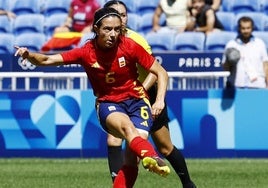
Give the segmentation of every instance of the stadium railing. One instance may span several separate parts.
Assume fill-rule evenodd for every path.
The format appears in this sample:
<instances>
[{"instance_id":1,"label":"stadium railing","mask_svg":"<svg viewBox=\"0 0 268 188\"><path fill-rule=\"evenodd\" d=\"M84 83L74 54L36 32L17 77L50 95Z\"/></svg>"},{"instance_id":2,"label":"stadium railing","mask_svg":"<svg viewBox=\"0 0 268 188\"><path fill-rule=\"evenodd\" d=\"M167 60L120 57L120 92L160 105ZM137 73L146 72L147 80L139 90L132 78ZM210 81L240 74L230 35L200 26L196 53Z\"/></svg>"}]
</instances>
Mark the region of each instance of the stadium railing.
<instances>
[{"instance_id":1,"label":"stadium railing","mask_svg":"<svg viewBox=\"0 0 268 188\"><path fill-rule=\"evenodd\" d=\"M36 90L43 91L59 89L78 89L85 90L91 88L89 87L86 73L80 72L23 72L0 72L0 90L10 90L14 91L19 90ZM225 87L226 80L230 73L226 71L214 72L179 72L168 72L169 80L168 90L177 90L212 89L217 89ZM19 78L24 84L17 84ZM23 85L23 88L20 87Z\"/></svg>"}]
</instances>

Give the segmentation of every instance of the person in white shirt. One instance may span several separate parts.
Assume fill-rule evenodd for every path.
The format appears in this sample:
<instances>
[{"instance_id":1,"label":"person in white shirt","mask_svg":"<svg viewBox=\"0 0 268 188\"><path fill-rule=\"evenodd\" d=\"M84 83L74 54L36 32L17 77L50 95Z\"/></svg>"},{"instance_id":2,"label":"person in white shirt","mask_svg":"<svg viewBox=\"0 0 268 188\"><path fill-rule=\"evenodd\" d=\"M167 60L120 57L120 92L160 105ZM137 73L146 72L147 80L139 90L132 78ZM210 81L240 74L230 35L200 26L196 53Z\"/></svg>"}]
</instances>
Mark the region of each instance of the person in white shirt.
<instances>
[{"instance_id":1,"label":"person in white shirt","mask_svg":"<svg viewBox=\"0 0 268 188\"><path fill-rule=\"evenodd\" d=\"M155 32L163 31L164 32L168 32L172 31L174 33L178 33L183 32L193 27L194 22L191 18L189 10L188 10L191 6L191 0L160 0L158 5L156 9L155 10L153 17L153 26L152 30ZM159 21L161 17L162 14L166 15L165 16L166 22L166 26L162 27L159 25Z\"/></svg>"},{"instance_id":2,"label":"person in white shirt","mask_svg":"<svg viewBox=\"0 0 268 188\"><path fill-rule=\"evenodd\" d=\"M234 39L228 42L225 47L225 52L222 59L224 70L230 71L231 74L227 83L227 86L232 86L238 88L268 88L268 61L267 48L265 44L262 39L256 37L252 34L254 26L253 20L250 17L244 16L238 20L238 36ZM234 58L234 49L239 53L239 58Z\"/></svg>"}]
</instances>

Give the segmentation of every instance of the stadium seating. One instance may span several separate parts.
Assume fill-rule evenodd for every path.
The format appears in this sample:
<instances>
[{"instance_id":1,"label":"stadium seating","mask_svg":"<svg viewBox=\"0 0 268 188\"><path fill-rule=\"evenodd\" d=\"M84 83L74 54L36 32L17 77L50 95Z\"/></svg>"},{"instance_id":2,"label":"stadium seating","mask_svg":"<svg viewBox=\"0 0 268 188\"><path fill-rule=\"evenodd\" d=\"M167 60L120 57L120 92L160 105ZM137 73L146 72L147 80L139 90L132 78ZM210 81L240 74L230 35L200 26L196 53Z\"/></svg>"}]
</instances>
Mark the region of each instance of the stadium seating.
<instances>
[{"instance_id":1,"label":"stadium seating","mask_svg":"<svg viewBox=\"0 0 268 188\"><path fill-rule=\"evenodd\" d=\"M173 49L175 50L184 51L202 51L204 50L205 38L205 34L202 32L185 32L181 33L178 33L175 37L174 45Z\"/></svg>"},{"instance_id":2,"label":"stadium seating","mask_svg":"<svg viewBox=\"0 0 268 188\"><path fill-rule=\"evenodd\" d=\"M247 12L243 13L240 13L236 15L236 21L235 30L237 30L237 21L243 16L247 16L253 19L254 23L254 30L257 31L264 31L266 27L267 16L264 14L260 12Z\"/></svg>"},{"instance_id":3,"label":"stadium seating","mask_svg":"<svg viewBox=\"0 0 268 188\"><path fill-rule=\"evenodd\" d=\"M53 14L64 13L68 13L70 5L71 0L46 0L44 6L44 15L47 16L51 16Z\"/></svg>"},{"instance_id":4,"label":"stadium seating","mask_svg":"<svg viewBox=\"0 0 268 188\"><path fill-rule=\"evenodd\" d=\"M13 53L14 51L14 44L15 38L13 34L9 33L1 33L0 36L0 53L6 54L7 53Z\"/></svg>"},{"instance_id":5,"label":"stadium seating","mask_svg":"<svg viewBox=\"0 0 268 188\"><path fill-rule=\"evenodd\" d=\"M11 11L13 11L16 15L29 14L35 14L40 13L40 2L37 0L15 0L14 2L10 3L11 5Z\"/></svg>"},{"instance_id":6,"label":"stadium seating","mask_svg":"<svg viewBox=\"0 0 268 188\"><path fill-rule=\"evenodd\" d=\"M0 9L7 10L8 10L8 5L6 0L1 0L0 3Z\"/></svg>"},{"instance_id":7,"label":"stadium seating","mask_svg":"<svg viewBox=\"0 0 268 188\"><path fill-rule=\"evenodd\" d=\"M43 14L24 14L26 15L21 15L17 16L14 22L13 31L14 34L17 35L24 33L44 33L44 24L45 18Z\"/></svg>"},{"instance_id":8,"label":"stadium seating","mask_svg":"<svg viewBox=\"0 0 268 188\"><path fill-rule=\"evenodd\" d=\"M224 11L232 12L236 14L244 12L257 12L261 10L261 1L263 0L231 0L233 1L227 0L223 0L222 5Z\"/></svg>"},{"instance_id":9,"label":"stadium seating","mask_svg":"<svg viewBox=\"0 0 268 188\"><path fill-rule=\"evenodd\" d=\"M136 5L135 1L131 0L122 0L125 4L127 7L127 12L130 13L136 13Z\"/></svg>"},{"instance_id":10,"label":"stadium seating","mask_svg":"<svg viewBox=\"0 0 268 188\"><path fill-rule=\"evenodd\" d=\"M261 12L262 12L267 15L268 15L268 0L262 0L261 5Z\"/></svg>"},{"instance_id":11,"label":"stadium seating","mask_svg":"<svg viewBox=\"0 0 268 188\"><path fill-rule=\"evenodd\" d=\"M54 31L55 27L62 25L66 19L67 15L67 13L60 13L56 14L53 14L47 17L45 17L45 33L48 37L52 36L52 35Z\"/></svg>"},{"instance_id":12,"label":"stadium seating","mask_svg":"<svg viewBox=\"0 0 268 188\"><path fill-rule=\"evenodd\" d=\"M205 42L205 51L223 51L227 42L228 42L236 37L237 33L235 32L221 31L223 32L215 32L207 34Z\"/></svg>"},{"instance_id":13,"label":"stadium seating","mask_svg":"<svg viewBox=\"0 0 268 188\"><path fill-rule=\"evenodd\" d=\"M216 15L218 19L222 24L224 26L224 30L227 31L234 31L236 23L236 18L234 13L230 12L227 12L220 11L216 12Z\"/></svg>"},{"instance_id":14,"label":"stadium seating","mask_svg":"<svg viewBox=\"0 0 268 188\"><path fill-rule=\"evenodd\" d=\"M88 33L83 34L83 36L82 36L78 45L79 46L81 46L85 44L87 40L92 39L94 37L94 33L92 32Z\"/></svg>"},{"instance_id":15,"label":"stadium seating","mask_svg":"<svg viewBox=\"0 0 268 188\"><path fill-rule=\"evenodd\" d=\"M0 16L0 33L11 33L13 28L12 27L12 23L8 18L7 16Z\"/></svg>"},{"instance_id":16,"label":"stadium seating","mask_svg":"<svg viewBox=\"0 0 268 188\"><path fill-rule=\"evenodd\" d=\"M147 1L141 0L135 0L136 8L136 13L140 15L142 15L146 13L154 13L155 10L158 4L158 0L145 0Z\"/></svg>"},{"instance_id":17,"label":"stadium seating","mask_svg":"<svg viewBox=\"0 0 268 188\"><path fill-rule=\"evenodd\" d=\"M254 30L253 35L262 39L266 45L267 51L268 49L268 32L264 31L255 31Z\"/></svg>"},{"instance_id":18,"label":"stadium seating","mask_svg":"<svg viewBox=\"0 0 268 188\"><path fill-rule=\"evenodd\" d=\"M164 33L149 32L145 37L145 38L151 47L151 48L153 52L158 51L174 50L173 49L173 40L174 42L175 35Z\"/></svg>"},{"instance_id":19,"label":"stadium seating","mask_svg":"<svg viewBox=\"0 0 268 188\"><path fill-rule=\"evenodd\" d=\"M15 45L27 47L30 51L38 52L46 41L46 35L42 33L24 33L15 37L15 41L14 43Z\"/></svg>"},{"instance_id":20,"label":"stadium seating","mask_svg":"<svg viewBox=\"0 0 268 188\"><path fill-rule=\"evenodd\" d=\"M134 13L128 13L128 22L127 24L129 28L135 31L138 31L139 29L140 23L140 19L141 19L139 15Z\"/></svg>"},{"instance_id":21,"label":"stadium seating","mask_svg":"<svg viewBox=\"0 0 268 188\"><path fill-rule=\"evenodd\" d=\"M153 13L147 13L143 14L140 18L140 24L138 32L145 33L145 34L152 30L153 24ZM159 25L163 26L165 25L165 21L166 21L164 16L161 16Z\"/></svg>"}]
</instances>

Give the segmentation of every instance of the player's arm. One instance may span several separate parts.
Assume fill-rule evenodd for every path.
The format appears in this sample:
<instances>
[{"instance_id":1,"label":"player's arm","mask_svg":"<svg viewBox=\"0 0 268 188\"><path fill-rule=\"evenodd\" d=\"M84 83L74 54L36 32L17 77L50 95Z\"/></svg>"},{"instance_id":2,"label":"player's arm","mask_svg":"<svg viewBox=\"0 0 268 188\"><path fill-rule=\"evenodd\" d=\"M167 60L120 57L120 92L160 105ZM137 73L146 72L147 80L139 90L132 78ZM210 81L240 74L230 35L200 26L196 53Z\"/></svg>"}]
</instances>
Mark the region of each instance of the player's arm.
<instances>
[{"instance_id":1,"label":"player's arm","mask_svg":"<svg viewBox=\"0 0 268 188\"><path fill-rule=\"evenodd\" d=\"M145 79L142 84L143 84L143 87L147 90L148 90L153 86L157 79L157 78L153 73L149 73Z\"/></svg>"},{"instance_id":2,"label":"player's arm","mask_svg":"<svg viewBox=\"0 0 268 188\"><path fill-rule=\"evenodd\" d=\"M163 109L165 105L165 101L164 103L167 87L168 79L168 75L165 69L155 60L153 64L149 70L151 72L157 77L157 94L155 102L152 106L152 112L153 116L158 116L161 112Z\"/></svg>"},{"instance_id":3,"label":"player's arm","mask_svg":"<svg viewBox=\"0 0 268 188\"><path fill-rule=\"evenodd\" d=\"M153 15L153 31L155 31L159 30L161 26L160 27L159 22L162 12L163 14L163 11L160 4L156 7L156 8Z\"/></svg>"},{"instance_id":4,"label":"player's arm","mask_svg":"<svg viewBox=\"0 0 268 188\"><path fill-rule=\"evenodd\" d=\"M23 47L15 46L15 47L17 50L15 54L16 57L18 55L22 57L24 62L23 63L27 60L33 64L37 66L55 66L62 65L63 63L63 59L61 55L60 54L50 55L43 54L39 53L30 52L27 48Z\"/></svg>"}]
</instances>

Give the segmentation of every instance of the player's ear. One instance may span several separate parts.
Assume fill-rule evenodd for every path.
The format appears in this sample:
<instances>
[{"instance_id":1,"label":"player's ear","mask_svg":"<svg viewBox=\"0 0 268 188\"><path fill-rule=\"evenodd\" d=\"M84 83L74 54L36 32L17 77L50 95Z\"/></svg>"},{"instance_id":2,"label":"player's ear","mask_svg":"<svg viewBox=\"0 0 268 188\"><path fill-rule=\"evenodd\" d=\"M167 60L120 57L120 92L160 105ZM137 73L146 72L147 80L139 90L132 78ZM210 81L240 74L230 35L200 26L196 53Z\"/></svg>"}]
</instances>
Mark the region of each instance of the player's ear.
<instances>
[{"instance_id":1,"label":"player's ear","mask_svg":"<svg viewBox=\"0 0 268 188\"><path fill-rule=\"evenodd\" d=\"M99 35L99 29L97 25L93 25L93 31L97 34L95 35Z\"/></svg>"}]
</instances>

